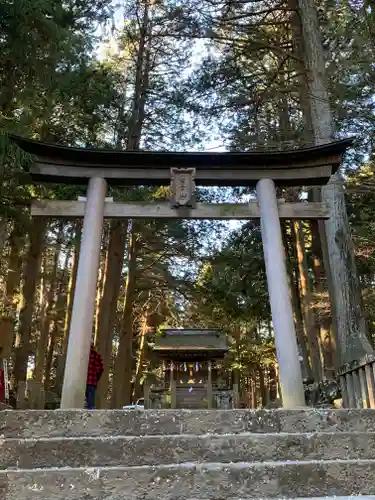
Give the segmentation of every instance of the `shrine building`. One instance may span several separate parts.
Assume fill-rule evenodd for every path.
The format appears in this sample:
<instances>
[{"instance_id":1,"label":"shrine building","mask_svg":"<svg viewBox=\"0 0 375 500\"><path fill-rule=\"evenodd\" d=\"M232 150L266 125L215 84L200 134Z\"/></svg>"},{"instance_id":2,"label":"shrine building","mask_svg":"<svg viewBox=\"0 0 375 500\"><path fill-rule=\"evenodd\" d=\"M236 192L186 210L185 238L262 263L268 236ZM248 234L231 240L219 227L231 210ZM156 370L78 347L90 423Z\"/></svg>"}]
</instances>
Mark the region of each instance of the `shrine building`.
<instances>
[{"instance_id":1,"label":"shrine building","mask_svg":"<svg viewBox=\"0 0 375 500\"><path fill-rule=\"evenodd\" d=\"M222 378L224 374L223 365L223 360L228 351L227 335L217 330L211 329L193 329L164 329L161 335L156 337L153 350L158 359L163 362L163 379L161 385L157 387L151 387L145 386L145 407L202 409L221 408L232 408L236 390L228 379Z\"/></svg>"}]
</instances>

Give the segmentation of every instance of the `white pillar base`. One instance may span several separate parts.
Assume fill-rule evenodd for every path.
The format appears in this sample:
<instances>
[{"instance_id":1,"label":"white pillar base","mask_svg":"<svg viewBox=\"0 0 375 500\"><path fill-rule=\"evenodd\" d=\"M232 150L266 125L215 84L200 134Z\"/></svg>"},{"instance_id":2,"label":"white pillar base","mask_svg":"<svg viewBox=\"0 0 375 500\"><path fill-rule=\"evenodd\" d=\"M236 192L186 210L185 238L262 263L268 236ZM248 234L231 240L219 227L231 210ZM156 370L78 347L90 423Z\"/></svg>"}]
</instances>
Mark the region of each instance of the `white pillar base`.
<instances>
[{"instance_id":1,"label":"white pillar base","mask_svg":"<svg viewBox=\"0 0 375 500\"><path fill-rule=\"evenodd\" d=\"M75 409L84 408L87 373L93 324L98 272L100 261L100 256L105 200L107 189L106 179L100 178L93 178L89 181L83 226L82 241L78 266L77 277L71 322L68 348L65 369L61 403L61 409Z\"/></svg>"},{"instance_id":2,"label":"white pillar base","mask_svg":"<svg viewBox=\"0 0 375 500\"><path fill-rule=\"evenodd\" d=\"M306 406L301 368L295 330L292 306L290 296L279 215L277 201L275 185L271 179L261 179L257 185L257 191L261 220L261 229L270 302L279 370L280 389L284 408L297 408Z\"/></svg>"}]
</instances>

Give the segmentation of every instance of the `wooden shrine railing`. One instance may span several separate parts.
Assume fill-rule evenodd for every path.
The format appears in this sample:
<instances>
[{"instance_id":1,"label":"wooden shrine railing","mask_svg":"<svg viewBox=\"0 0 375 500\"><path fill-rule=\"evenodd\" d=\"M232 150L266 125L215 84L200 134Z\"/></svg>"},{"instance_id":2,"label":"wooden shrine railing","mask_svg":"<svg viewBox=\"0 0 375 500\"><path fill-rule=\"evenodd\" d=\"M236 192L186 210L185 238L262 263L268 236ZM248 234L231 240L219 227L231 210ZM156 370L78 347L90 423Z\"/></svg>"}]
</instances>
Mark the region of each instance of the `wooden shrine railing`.
<instances>
[{"instance_id":1,"label":"wooden shrine railing","mask_svg":"<svg viewBox=\"0 0 375 500\"><path fill-rule=\"evenodd\" d=\"M339 376L344 408L375 408L375 354L370 354L357 361L354 361L345 365L340 369Z\"/></svg>"}]
</instances>

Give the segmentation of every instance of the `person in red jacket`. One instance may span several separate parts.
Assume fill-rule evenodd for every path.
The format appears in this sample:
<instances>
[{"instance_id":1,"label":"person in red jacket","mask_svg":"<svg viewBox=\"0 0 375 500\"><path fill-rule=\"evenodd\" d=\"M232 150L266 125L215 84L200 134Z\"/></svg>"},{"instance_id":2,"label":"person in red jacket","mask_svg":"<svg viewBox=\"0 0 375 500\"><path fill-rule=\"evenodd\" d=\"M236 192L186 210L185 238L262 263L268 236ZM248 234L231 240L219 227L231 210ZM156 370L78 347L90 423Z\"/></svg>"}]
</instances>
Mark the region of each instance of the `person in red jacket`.
<instances>
[{"instance_id":1,"label":"person in red jacket","mask_svg":"<svg viewBox=\"0 0 375 500\"><path fill-rule=\"evenodd\" d=\"M103 360L101 356L94 348L93 344L91 344L86 387L86 400L88 409L95 409L95 396L97 385L103 373L104 369L104 365Z\"/></svg>"}]
</instances>

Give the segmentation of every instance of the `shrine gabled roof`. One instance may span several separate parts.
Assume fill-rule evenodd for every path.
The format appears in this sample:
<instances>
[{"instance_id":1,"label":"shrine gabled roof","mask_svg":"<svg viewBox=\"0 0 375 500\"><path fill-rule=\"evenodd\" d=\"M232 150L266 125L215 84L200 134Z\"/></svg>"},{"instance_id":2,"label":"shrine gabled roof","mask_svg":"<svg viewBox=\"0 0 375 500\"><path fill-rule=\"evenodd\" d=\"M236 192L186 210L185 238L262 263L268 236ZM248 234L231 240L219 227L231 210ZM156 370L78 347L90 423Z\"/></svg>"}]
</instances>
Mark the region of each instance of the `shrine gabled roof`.
<instances>
[{"instance_id":1,"label":"shrine gabled roof","mask_svg":"<svg viewBox=\"0 0 375 500\"><path fill-rule=\"evenodd\" d=\"M228 350L227 339L225 334L216 330L196 329L165 329L162 335L156 337L154 348L155 351L197 351L201 350L216 351L222 351L226 352Z\"/></svg>"},{"instance_id":2,"label":"shrine gabled roof","mask_svg":"<svg viewBox=\"0 0 375 500\"><path fill-rule=\"evenodd\" d=\"M196 168L196 184L201 185L254 185L261 177L272 177L278 185L313 185L326 183L332 174L339 168L346 150L353 142L353 138L328 143L313 147L307 147L285 151L217 152L177 152L123 151L108 149L93 149L61 146L12 136L12 140L17 143L20 148L36 157L36 162L31 168L32 177L36 181L49 182L84 183L92 176L102 176L113 184L132 185L136 184L151 185L170 184L170 168Z\"/></svg>"}]
</instances>

